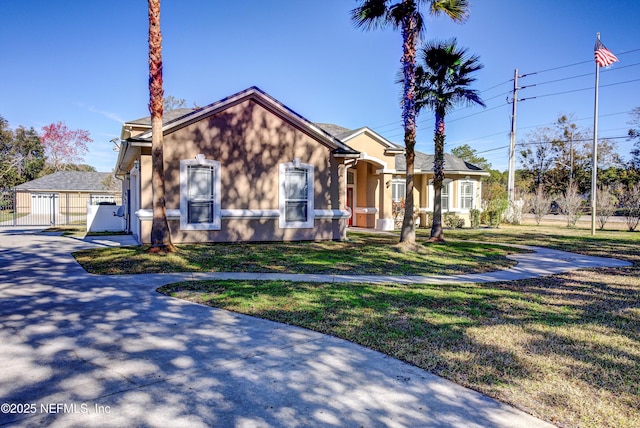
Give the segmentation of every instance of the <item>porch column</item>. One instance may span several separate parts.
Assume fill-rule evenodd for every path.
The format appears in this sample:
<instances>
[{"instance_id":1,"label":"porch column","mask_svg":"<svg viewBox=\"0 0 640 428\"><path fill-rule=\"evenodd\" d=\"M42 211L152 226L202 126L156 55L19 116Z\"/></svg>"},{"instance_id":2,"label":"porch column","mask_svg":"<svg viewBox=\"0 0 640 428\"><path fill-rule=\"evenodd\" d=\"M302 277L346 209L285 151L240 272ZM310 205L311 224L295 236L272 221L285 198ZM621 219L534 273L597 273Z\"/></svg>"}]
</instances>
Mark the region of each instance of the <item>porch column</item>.
<instances>
[{"instance_id":1,"label":"porch column","mask_svg":"<svg viewBox=\"0 0 640 428\"><path fill-rule=\"evenodd\" d=\"M378 202L379 206L379 217L376 222L376 230L390 231L394 229L394 224L392 208L392 188L391 184L392 178L392 174L380 174L381 182L379 188Z\"/></svg>"}]
</instances>

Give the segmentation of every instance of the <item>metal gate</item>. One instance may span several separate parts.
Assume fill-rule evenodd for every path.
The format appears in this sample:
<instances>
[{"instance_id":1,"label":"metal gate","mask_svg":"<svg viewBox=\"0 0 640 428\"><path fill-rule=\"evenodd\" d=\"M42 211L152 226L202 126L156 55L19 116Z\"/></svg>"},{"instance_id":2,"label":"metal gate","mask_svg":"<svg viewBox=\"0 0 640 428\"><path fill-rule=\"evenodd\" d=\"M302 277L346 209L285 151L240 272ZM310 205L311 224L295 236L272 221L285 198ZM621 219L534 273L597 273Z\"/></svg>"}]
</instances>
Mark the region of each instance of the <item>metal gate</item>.
<instances>
[{"instance_id":1,"label":"metal gate","mask_svg":"<svg viewBox=\"0 0 640 428\"><path fill-rule=\"evenodd\" d=\"M77 193L33 192L17 192L13 190L0 191L0 227L15 226L43 226L66 225L86 225L87 205L91 195Z\"/></svg>"}]
</instances>

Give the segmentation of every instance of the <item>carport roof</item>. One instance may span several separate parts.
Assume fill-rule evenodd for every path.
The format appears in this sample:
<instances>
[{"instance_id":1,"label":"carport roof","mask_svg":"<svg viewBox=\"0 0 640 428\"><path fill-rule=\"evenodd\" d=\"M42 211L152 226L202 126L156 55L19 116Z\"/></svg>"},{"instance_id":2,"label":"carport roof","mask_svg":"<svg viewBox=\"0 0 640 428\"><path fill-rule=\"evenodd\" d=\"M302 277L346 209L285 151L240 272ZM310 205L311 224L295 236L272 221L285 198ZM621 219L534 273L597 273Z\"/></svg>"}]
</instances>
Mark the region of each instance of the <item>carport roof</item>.
<instances>
[{"instance_id":1,"label":"carport roof","mask_svg":"<svg viewBox=\"0 0 640 428\"><path fill-rule=\"evenodd\" d=\"M114 178L112 173L104 172L59 171L37 179L15 186L16 190L29 191L69 191L92 192L111 192L121 190L119 182L114 179L109 179L109 177Z\"/></svg>"}]
</instances>

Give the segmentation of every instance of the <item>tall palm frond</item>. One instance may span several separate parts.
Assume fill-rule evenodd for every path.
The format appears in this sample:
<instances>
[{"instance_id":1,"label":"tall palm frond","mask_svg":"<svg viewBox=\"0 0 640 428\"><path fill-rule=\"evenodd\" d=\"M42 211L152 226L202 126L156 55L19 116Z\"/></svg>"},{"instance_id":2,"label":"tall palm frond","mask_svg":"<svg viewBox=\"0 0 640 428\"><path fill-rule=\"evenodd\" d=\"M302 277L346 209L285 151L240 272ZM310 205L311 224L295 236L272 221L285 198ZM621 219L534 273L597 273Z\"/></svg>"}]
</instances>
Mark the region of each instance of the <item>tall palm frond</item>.
<instances>
[{"instance_id":1,"label":"tall palm frond","mask_svg":"<svg viewBox=\"0 0 640 428\"><path fill-rule=\"evenodd\" d=\"M417 109L415 104L416 64L416 51L417 41L425 32L424 19L419 7L427 4L430 15L436 15L445 14L455 21L462 21L466 19L469 5L467 0L363 0L360 6L351 11L351 18L356 27L371 30L390 26L395 29L400 29L403 41L403 54L401 58L403 74L403 90L402 113L404 132L406 167L406 181L405 214L400 235L400 241L412 244L415 240L415 226L413 216L414 200L413 202L416 122Z\"/></svg>"},{"instance_id":2,"label":"tall palm frond","mask_svg":"<svg viewBox=\"0 0 640 428\"><path fill-rule=\"evenodd\" d=\"M433 180L434 196L434 213L431 234L431 240L443 241L441 194L441 190L444 179L444 162L445 116L451 109L460 104L476 104L485 106L477 90L471 88L471 84L477 80L472 75L483 67L477 55L469 55L467 49L458 47L455 38L447 41L433 41L426 44L420 51L420 64L416 70L416 107L418 111L426 107L435 112L434 153L434 176Z\"/></svg>"}]
</instances>

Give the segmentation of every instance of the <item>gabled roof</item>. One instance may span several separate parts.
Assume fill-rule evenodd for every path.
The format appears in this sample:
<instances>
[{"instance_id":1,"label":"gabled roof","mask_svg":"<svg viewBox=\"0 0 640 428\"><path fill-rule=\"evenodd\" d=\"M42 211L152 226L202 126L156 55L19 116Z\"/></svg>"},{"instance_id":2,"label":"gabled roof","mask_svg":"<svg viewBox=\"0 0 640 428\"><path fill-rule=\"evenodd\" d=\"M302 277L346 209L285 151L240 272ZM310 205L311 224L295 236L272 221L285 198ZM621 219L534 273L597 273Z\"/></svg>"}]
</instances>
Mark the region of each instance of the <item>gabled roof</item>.
<instances>
[{"instance_id":1,"label":"gabled roof","mask_svg":"<svg viewBox=\"0 0 640 428\"><path fill-rule=\"evenodd\" d=\"M341 140L343 136L347 136L351 134L352 130L335 124L325 123L315 123L315 125L319 127L328 133Z\"/></svg>"},{"instance_id":2,"label":"gabled roof","mask_svg":"<svg viewBox=\"0 0 640 428\"><path fill-rule=\"evenodd\" d=\"M444 153L444 172L465 174L465 173L477 175L489 175L489 173L481 168L465 161L450 154ZM415 157L414 168L423 172L433 172L434 155L426 154L415 151ZM396 170L401 172L406 170L406 159L404 155L396 155L395 160Z\"/></svg>"},{"instance_id":3,"label":"gabled roof","mask_svg":"<svg viewBox=\"0 0 640 428\"><path fill-rule=\"evenodd\" d=\"M331 134L322 129L257 87L253 86L230 96L203 107L195 109L177 109L169 112L163 119L163 133L168 134L247 100L251 99L264 108L279 116L307 134L312 136L333 150L334 156L349 157L359 157L359 152L353 149ZM151 143L150 116L125 123L123 127L123 135L126 126L148 127L150 129L136 136L125 139L122 144L116 165L116 174L120 175L125 173L130 165L134 161L136 151L143 147L150 147Z\"/></svg>"},{"instance_id":4,"label":"gabled roof","mask_svg":"<svg viewBox=\"0 0 640 428\"><path fill-rule=\"evenodd\" d=\"M166 134L177 130L192 123L196 122L203 118L210 116L242 102L251 98L265 108L282 117L302 130L321 140L331 148L337 151L335 153L356 155L360 153L354 150L332 135L314 124L257 87L253 86L223 99L201 108L199 108L171 120L163 121L163 132ZM152 131L148 131L134 138L137 141L146 140L150 140Z\"/></svg>"},{"instance_id":5,"label":"gabled roof","mask_svg":"<svg viewBox=\"0 0 640 428\"><path fill-rule=\"evenodd\" d=\"M388 153L388 154L399 153L404 153L404 148L393 143L383 137L379 134L367 127L363 127L352 130L335 124L317 123L317 125L343 142L347 144L349 140L354 138L362 134L366 134L383 146Z\"/></svg>"},{"instance_id":6,"label":"gabled roof","mask_svg":"<svg viewBox=\"0 0 640 428\"><path fill-rule=\"evenodd\" d=\"M59 171L37 179L16 186L16 190L31 191L68 191L91 192L111 192L120 190L120 184L114 180L109 180L109 177L113 177L113 174L108 172L91 172L69 171ZM106 183L112 183L111 187L107 186Z\"/></svg>"}]
</instances>

